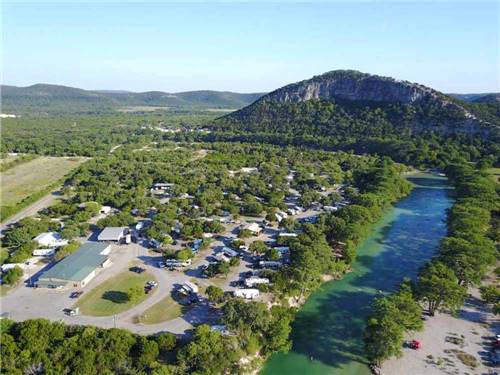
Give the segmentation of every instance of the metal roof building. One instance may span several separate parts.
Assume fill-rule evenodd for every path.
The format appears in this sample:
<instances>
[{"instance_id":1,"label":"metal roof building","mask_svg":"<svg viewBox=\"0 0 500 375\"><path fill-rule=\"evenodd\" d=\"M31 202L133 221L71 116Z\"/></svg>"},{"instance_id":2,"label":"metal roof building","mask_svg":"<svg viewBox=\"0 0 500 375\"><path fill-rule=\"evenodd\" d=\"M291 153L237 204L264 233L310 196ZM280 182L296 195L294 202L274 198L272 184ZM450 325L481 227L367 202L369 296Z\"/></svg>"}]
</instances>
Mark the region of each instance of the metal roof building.
<instances>
[{"instance_id":1,"label":"metal roof building","mask_svg":"<svg viewBox=\"0 0 500 375\"><path fill-rule=\"evenodd\" d=\"M98 241L120 241L128 232L128 228L126 227L107 227L102 230L102 231L98 236Z\"/></svg>"},{"instance_id":2,"label":"metal roof building","mask_svg":"<svg viewBox=\"0 0 500 375\"><path fill-rule=\"evenodd\" d=\"M108 255L112 246L107 244L88 242L79 247L75 252L69 255L41 275L35 284L40 287L45 287L54 288L71 286L74 287L84 287L96 274L96 269L105 267L110 263Z\"/></svg>"}]
</instances>

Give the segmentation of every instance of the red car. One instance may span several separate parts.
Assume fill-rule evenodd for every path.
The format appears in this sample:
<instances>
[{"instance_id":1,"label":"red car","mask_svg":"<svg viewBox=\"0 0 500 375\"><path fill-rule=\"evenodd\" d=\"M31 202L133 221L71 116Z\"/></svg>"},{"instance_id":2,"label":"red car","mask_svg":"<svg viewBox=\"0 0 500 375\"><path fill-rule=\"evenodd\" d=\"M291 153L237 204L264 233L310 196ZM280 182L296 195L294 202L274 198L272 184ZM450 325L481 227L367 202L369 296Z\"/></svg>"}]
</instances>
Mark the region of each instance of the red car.
<instances>
[{"instance_id":1,"label":"red car","mask_svg":"<svg viewBox=\"0 0 500 375\"><path fill-rule=\"evenodd\" d=\"M412 340L409 345L410 348L417 350L421 348L422 346L420 341L416 340Z\"/></svg>"}]
</instances>

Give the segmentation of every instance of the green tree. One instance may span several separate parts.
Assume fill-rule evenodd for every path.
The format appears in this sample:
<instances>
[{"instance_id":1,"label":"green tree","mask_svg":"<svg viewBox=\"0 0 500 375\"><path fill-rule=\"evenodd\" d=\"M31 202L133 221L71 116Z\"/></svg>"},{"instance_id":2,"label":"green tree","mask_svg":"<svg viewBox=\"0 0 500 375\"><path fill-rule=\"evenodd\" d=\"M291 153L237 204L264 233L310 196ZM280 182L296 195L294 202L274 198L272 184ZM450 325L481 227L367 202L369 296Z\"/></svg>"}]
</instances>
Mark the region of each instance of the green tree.
<instances>
[{"instance_id":1,"label":"green tree","mask_svg":"<svg viewBox=\"0 0 500 375\"><path fill-rule=\"evenodd\" d=\"M485 286L481 286L480 289L481 297L486 303L491 304L495 304L500 302L500 287L496 285L489 285Z\"/></svg>"},{"instance_id":2,"label":"green tree","mask_svg":"<svg viewBox=\"0 0 500 375\"><path fill-rule=\"evenodd\" d=\"M263 240L256 240L251 243L249 247L249 251L256 254L264 254L268 249Z\"/></svg>"},{"instance_id":3,"label":"green tree","mask_svg":"<svg viewBox=\"0 0 500 375\"><path fill-rule=\"evenodd\" d=\"M240 353L236 339L223 337L219 332L212 331L208 325L202 324L195 329L193 338L190 343L183 347L179 352L177 357L180 367L190 373L213 375L223 374L231 370L235 363L239 359Z\"/></svg>"},{"instance_id":4,"label":"green tree","mask_svg":"<svg viewBox=\"0 0 500 375\"><path fill-rule=\"evenodd\" d=\"M436 312L447 308L455 312L464 302L466 295L466 291L464 287L458 283L458 280L453 271L444 264L440 262L431 262L420 272L417 287L417 294L420 300L426 301L429 313L432 317Z\"/></svg>"},{"instance_id":5,"label":"green tree","mask_svg":"<svg viewBox=\"0 0 500 375\"><path fill-rule=\"evenodd\" d=\"M156 336L155 337L160 353L164 354L171 351L175 349L177 341L176 337L174 334L170 333L166 332L168 333L162 333Z\"/></svg>"},{"instance_id":6,"label":"green tree","mask_svg":"<svg viewBox=\"0 0 500 375\"><path fill-rule=\"evenodd\" d=\"M378 366L385 360L393 356L400 356L402 353L402 343L404 336L404 329L402 325L398 324L399 311L393 302L386 298L380 298L375 300L372 306L372 313L368 319L364 337L365 349L367 356L370 361Z\"/></svg>"},{"instance_id":7,"label":"green tree","mask_svg":"<svg viewBox=\"0 0 500 375\"><path fill-rule=\"evenodd\" d=\"M186 248L179 250L176 254L176 259L183 261L187 261L187 260L192 258L193 256L192 250L188 248Z\"/></svg>"},{"instance_id":8,"label":"green tree","mask_svg":"<svg viewBox=\"0 0 500 375\"><path fill-rule=\"evenodd\" d=\"M207 287L206 292L208 299L212 302L216 303L220 303L224 301L225 297L224 292L221 288L216 286L211 285Z\"/></svg>"}]
</instances>

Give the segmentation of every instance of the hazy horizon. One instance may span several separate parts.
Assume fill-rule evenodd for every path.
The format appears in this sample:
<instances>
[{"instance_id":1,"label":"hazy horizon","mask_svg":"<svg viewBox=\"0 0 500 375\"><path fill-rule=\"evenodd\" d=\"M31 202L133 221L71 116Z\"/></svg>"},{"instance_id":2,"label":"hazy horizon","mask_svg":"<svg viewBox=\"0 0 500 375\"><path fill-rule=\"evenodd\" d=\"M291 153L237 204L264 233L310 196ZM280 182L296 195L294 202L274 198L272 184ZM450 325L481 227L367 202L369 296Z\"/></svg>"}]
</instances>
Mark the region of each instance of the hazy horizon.
<instances>
[{"instance_id":1,"label":"hazy horizon","mask_svg":"<svg viewBox=\"0 0 500 375\"><path fill-rule=\"evenodd\" d=\"M3 3L2 84L25 87L38 83L54 84L93 90L123 90L135 92L155 91L174 92L205 90L228 91L244 93L268 92L282 86L333 70L350 69L420 83L446 93L483 93L499 91L499 2L457 2L323 3L187 3L183 4L167 3L103 3Z\"/></svg>"},{"instance_id":2,"label":"hazy horizon","mask_svg":"<svg viewBox=\"0 0 500 375\"><path fill-rule=\"evenodd\" d=\"M240 94L266 94L270 92L275 90L275 89L268 91L253 91L249 92L241 91L229 90L207 89L202 88L198 89L189 90L181 91L168 91L156 89L150 89L142 91L138 91L123 89L106 88L98 89L80 87L63 84L44 82L35 82L37 83L30 84L23 86L14 85L7 83L3 83L0 85L9 86L13 86L21 88L25 88L40 84L42 85L46 85L63 86L72 88L81 89L88 91L101 92L133 93L137 94L141 93L152 92L162 92L175 94L178 93L198 91L205 91L228 92ZM500 93L500 88L496 91L457 92L445 91L441 91L446 94L469 95L476 95L487 94Z\"/></svg>"}]
</instances>

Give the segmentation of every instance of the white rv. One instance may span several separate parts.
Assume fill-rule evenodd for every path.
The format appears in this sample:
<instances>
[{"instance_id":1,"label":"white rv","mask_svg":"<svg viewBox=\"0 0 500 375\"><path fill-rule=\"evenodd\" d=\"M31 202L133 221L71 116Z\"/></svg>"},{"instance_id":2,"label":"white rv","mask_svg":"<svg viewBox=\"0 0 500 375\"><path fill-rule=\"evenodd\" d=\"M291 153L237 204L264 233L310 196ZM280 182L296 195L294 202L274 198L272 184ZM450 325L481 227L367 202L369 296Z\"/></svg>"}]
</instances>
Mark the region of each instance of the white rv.
<instances>
[{"instance_id":1,"label":"white rv","mask_svg":"<svg viewBox=\"0 0 500 375\"><path fill-rule=\"evenodd\" d=\"M260 295L260 291L257 289L236 289L233 293L235 297L238 297L246 299L251 299L258 298Z\"/></svg>"}]
</instances>

